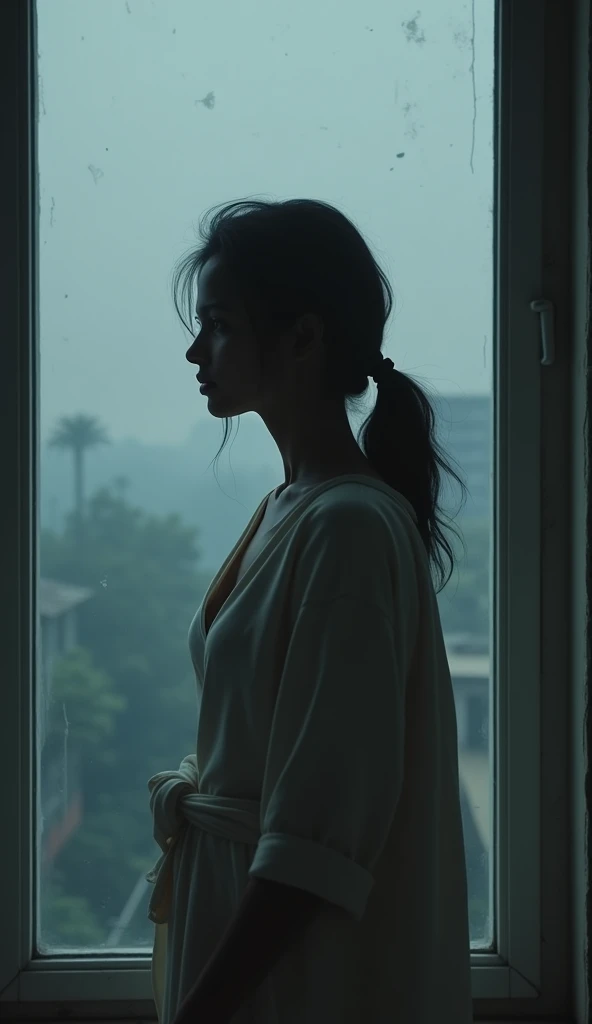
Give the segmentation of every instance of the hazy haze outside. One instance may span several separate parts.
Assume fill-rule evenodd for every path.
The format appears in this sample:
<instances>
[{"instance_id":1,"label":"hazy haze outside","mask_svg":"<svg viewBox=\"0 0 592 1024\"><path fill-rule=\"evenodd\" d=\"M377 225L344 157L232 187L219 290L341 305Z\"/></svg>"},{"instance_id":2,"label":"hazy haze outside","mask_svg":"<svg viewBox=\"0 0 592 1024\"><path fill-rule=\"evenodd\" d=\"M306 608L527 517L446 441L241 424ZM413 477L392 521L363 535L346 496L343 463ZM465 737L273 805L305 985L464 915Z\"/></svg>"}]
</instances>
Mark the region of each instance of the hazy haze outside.
<instances>
[{"instance_id":1,"label":"hazy haze outside","mask_svg":"<svg viewBox=\"0 0 592 1024\"><path fill-rule=\"evenodd\" d=\"M179 0L38 0L40 472L41 577L53 582L45 633L62 670L48 667L43 678L48 719L41 728L48 763L42 843L56 833L42 871L41 935L49 947L148 944L152 932L141 916L146 893L137 880L154 859L144 782L151 771L175 767L194 741L192 676L183 636L204 589L266 491L283 480L280 455L257 417L248 413L219 463L218 484L209 465L221 442L222 423L210 417L184 353L190 341L176 318L169 293L173 263L193 244L198 217L213 204L245 196L322 198L338 206L359 225L392 280L396 303L384 350L400 368L425 380L451 402L442 408L449 417L455 400L492 395L493 3L432 0L416 6L383 0L358 5L304 0L296 9L283 2L208 4ZM66 532L75 499L71 453L46 445L63 417L92 416L110 441L87 449L83 457L86 535ZM117 569L137 540L131 520L135 506L160 519L174 512L195 532L197 553L159 534L163 558L146 577L144 553L126 571ZM134 596L154 593L161 563L178 579L176 560L189 573L183 593L158 598L177 625L140 606ZM468 765L467 800L482 804L483 752L460 751ZM161 705L146 713L146 735L136 737L139 709L162 698L169 716L162 747L151 745L150 723L164 720ZM148 642L162 634L176 653L156 671L141 636ZM119 806L112 803L116 770L128 758L133 768ZM133 601L138 631L126 656L126 600ZM138 916L126 937L120 920L137 886ZM55 584L86 587L87 597L59 603ZM446 600L459 600L463 569L450 582ZM74 661L76 645L91 653L93 666ZM104 545L95 565L88 553L92 538ZM136 817L127 847L119 824ZM149 524L142 538L148 553L151 534ZM469 719L474 695L462 704ZM91 506L101 487L109 495ZM151 746L145 763L138 752Z\"/></svg>"}]
</instances>

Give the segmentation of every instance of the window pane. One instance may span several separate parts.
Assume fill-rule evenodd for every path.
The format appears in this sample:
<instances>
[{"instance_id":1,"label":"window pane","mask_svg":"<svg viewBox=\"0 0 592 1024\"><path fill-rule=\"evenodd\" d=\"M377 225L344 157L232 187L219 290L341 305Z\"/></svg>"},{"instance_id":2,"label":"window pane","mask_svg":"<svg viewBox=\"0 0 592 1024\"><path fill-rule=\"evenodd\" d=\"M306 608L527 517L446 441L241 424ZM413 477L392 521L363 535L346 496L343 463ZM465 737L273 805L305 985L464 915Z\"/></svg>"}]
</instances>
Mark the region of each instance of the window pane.
<instances>
[{"instance_id":1,"label":"window pane","mask_svg":"<svg viewBox=\"0 0 592 1024\"><path fill-rule=\"evenodd\" d=\"M394 283L396 304L385 347L397 366L430 386L437 399L441 438L465 474L470 496L459 519L467 550L439 600L457 703L460 767L470 895L471 944L486 949L492 941L492 683L489 665L492 411L494 2L426 0L419 14L388 0L288 4L271 0L218 6L182 0L38 0L41 523L39 582L41 665L38 683L38 951L148 949L152 943L145 875L155 862L146 782L157 771L176 767L195 747L197 707L186 631L205 590L263 496L283 479L281 458L258 417L247 413L215 476L211 463L221 441L221 422L210 418L185 356L188 340L174 314L169 289L171 268L192 243L197 219L211 205L246 195L319 197L340 207L362 230ZM371 384L366 405L351 421L357 429L375 395ZM446 491L443 498L454 513L459 493Z\"/></svg>"}]
</instances>

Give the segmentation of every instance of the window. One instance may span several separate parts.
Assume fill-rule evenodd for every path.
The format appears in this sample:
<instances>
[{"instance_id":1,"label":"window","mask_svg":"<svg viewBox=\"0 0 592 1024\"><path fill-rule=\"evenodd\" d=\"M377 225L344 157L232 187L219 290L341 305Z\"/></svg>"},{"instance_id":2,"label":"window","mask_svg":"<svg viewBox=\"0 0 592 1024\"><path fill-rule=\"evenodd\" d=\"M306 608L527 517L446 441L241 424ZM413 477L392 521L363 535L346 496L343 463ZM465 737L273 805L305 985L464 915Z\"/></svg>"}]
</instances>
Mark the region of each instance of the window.
<instances>
[{"instance_id":1,"label":"window","mask_svg":"<svg viewBox=\"0 0 592 1024\"><path fill-rule=\"evenodd\" d=\"M485 704L489 696L489 570L493 303L494 105L494 3L481 4L474 12L457 0L403 19L399 6L377 1L362 14L352 4L336 23L331 5L317 17L314 37L308 32L313 7L279 15L275 3L236 8L238 39L222 68L215 48L227 16L223 8L201 15L194 4L37 1L38 79L40 434L40 581L54 580L59 658L38 682L48 712L40 726L44 744L57 739L56 766L63 781L59 848L53 842L43 802L38 822L39 910L37 941L40 955L120 949L150 950L154 935L146 913L150 887L144 878L156 855L147 817L146 781L155 771L179 762L195 746L194 697L185 637L203 583L234 543L238 518L223 519L233 497L192 469L196 452L212 429L185 361L182 340L166 295L164 259L181 253L194 216L197 182L200 209L241 193L304 194L334 201L352 214L390 265L399 302L386 347L402 368L437 380L443 423L451 421L451 447L468 481L470 497L465 515L470 557L441 598L443 624L450 643L461 716L470 713L461 683L469 655L453 647L457 620L486 654L476 685ZM472 947L491 950L495 927L492 903L491 750L488 735L479 755L463 734L460 753L469 874ZM259 419L238 434L231 464L237 479L237 513L244 526L264 492L281 479L280 453L273 453ZM57 587L84 585L87 593L71 607ZM165 485L157 465L164 451L177 472ZM81 772L66 785L65 769L73 753L81 759ZM364 87L347 74L354 56L368 78ZM80 644L72 643L67 626L75 614L80 620ZM168 511L183 515L183 527L165 524ZM201 35L199 70L194 63L195 34ZM204 548L196 559L189 530Z\"/></svg>"},{"instance_id":2,"label":"window","mask_svg":"<svg viewBox=\"0 0 592 1024\"><path fill-rule=\"evenodd\" d=\"M22 189L13 230L19 246L20 317L14 313L21 400L13 415L21 433L6 465L21 487L9 524L20 530L11 568L20 596L10 652L5 746L19 770L14 806L31 808L19 820L18 844L2 854L16 883L9 910L22 943L7 944L0 980L9 999L151 999L147 958L152 940L145 875L158 855L151 838L146 779L194 749L196 723L186 629L206 587L263 494L281 480L281 463L260 422L244 416L229 461L232 495L207 469L220 441L219 424L209 421L184 356L187 341L174 317L167 287L172 264L193 242L192 225L212 204L247 194L316 196L335 203L358 223L394 282L396 305L385 347L400 368L427 382L436 396L443 440L466 477L470 497L459 520L468 551L439 600L456 696L475 999L535 995L539 981L538 717L539 625L539 323L528 307L542 287L541 201L542 21L538 4L425 0L420 13L396 3L321 5L234 4L230 34L227 10L183 0L37 0L36 4L7 5L2 14L19 61L9 64L20 89L13 124L27 125L14 160ZM29 530L19 512L22 506L32 514Z\"/></svg>"}]
</instances>

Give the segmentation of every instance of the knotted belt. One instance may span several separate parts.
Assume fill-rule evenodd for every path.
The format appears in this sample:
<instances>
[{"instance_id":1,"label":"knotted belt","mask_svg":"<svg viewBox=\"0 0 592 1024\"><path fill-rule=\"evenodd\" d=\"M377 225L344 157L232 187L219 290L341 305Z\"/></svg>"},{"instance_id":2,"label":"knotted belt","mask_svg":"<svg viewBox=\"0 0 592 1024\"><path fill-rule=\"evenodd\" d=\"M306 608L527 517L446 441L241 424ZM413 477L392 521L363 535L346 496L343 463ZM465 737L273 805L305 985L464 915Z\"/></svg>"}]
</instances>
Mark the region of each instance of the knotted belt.
<instances>
[{"instance_id":1,"label":"knotted belt","mask_svg":"<svg viewBox=\"0 0 592 1024\"><path fill-rule=\"evenodd\" d=\"M196 754L191 754L184 758L178 770L159 772L149 780L150 806L153 817L153 836L163 853L146 877L147 881L154 884L148 911L149 919L157 925L168 922L172 894L174 849L189 825L193 825L213 835L236 842L256 845L260 837L260 801L199 793L199 786Z\"/></svg>"}]
</instances>

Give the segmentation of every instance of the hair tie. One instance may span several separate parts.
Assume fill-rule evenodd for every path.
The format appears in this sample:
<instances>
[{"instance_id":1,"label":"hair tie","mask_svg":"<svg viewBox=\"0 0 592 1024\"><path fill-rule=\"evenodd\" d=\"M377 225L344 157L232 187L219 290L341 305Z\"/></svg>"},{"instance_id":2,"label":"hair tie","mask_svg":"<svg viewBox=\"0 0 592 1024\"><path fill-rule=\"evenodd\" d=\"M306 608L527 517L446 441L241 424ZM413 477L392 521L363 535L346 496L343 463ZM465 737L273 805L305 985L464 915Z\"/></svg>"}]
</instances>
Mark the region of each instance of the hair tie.
<instances>
[{"instance_id":1,"label":"hair tie","mask_svg":"<svg viewBox=\"0 0 592 1024\"><path fill-rule=\"evenodd\" d=\"M379 358L372 369L367 376L371 376L375 383L378 385L387 372L395 368L395 365L391 359L384 357L382 353L379 353Z\"/></svg>"}]
</instances>

